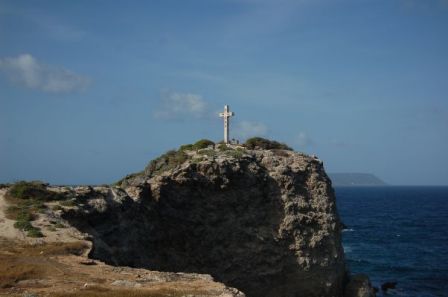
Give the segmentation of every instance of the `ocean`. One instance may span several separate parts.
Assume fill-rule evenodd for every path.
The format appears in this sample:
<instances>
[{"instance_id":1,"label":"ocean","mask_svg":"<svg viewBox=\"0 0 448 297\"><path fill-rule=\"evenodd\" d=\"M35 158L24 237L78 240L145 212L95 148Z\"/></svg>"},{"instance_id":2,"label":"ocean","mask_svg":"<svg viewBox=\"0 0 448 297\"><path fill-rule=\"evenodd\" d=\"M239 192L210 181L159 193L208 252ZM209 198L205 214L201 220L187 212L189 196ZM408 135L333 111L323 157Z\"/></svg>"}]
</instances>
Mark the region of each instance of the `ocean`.
<instances>
[{"instance_id":1,"label":"ocean","mask_svg":"<svg viewBox=\"0 0 448 297\"><path fill-rule=\"evenodd\" d=\"M335 187L338 210L343 222L347 227L343 232L343 244L350 271L354 273L364 273L369 276L374 286L380 288L382 283L392 281L397 283L396 289L390 290L385 294L380 290L376 296L416 296L421 297L448 296L448 187L404 187L393 186L389 187Z\"/></svg>"}]
</instances>

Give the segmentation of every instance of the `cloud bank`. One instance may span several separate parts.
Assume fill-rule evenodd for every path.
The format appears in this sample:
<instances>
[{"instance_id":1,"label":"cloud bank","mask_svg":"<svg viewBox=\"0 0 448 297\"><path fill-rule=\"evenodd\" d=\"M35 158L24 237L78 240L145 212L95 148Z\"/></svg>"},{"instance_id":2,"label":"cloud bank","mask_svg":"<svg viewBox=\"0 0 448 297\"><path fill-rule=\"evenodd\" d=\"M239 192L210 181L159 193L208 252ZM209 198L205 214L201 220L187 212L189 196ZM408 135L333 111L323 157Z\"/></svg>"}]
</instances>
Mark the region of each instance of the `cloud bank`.
<instances>
[{"instance_id":1,"label":"cloud bank","mask_svg":"<svg viewBox=\"0 0 448 297\"><path fill-rule=\"evenodd\" d=\"M202 96L197 94L188 93L168 92L170 93L163 94L161 98L161 103L159 109L154 112L154 117L160 119L170 119L195 118L200 118L204 116L206 112L206 107L207 105Z\"/></svg>"},{"instance_id":2,"label":"cloud bank","mask_svg":"<svg viewBox=\"0 0 448 297\"><path fill-rule=\"evenodd\" d=\"M30 54L23 54L16 57L11 57L0 59L0 71L4 73L11 81L28 88L35 89L45 92L52 93L67 93L85 89L90 83L90 79L84 76L72 72L66 69L45 64L38 61Z\"/></svg>"}]
</instances>

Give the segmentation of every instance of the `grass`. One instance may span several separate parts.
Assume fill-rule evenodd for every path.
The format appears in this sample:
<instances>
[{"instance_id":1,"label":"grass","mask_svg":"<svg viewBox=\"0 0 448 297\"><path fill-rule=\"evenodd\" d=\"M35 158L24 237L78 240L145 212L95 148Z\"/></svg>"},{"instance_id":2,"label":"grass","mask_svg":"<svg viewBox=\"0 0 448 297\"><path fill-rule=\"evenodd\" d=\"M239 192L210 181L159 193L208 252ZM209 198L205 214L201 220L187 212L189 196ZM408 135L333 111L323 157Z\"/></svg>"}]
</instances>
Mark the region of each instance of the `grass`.
<instances>
[{"instance_id":1,"label":"grass","mask_svg":"<svg viewBox=\"0 0 448 297\"><path fill-rule=\"evenodd\" d=\"M0 255L0 288L8 288L13 287L21 280L42 278L55 272L55 268L51 265L52 263L47 256L68 255L70 254L81 255L88 246L84 242L58 243L35 245L28 245L10 241L2 241L0 243L1 244Z\"/></svg>"},{"instance_id":2,"label":"grass","mask_svg":"<svg viewBox=\"0 0 448 297\"><path fill-rule=\"evenodd\" d=\"M239 150L229 150L225 151L226 152L224 153L228 156L238 159L242 158L243 154L243 151Z\"/></svg>"},{"instance_id":3,"label":"grass","mask_svg":"<svg viewBox=\"0 0 448 297\"><path fill-rule=\"evenodd\" d=\"M111 289L103 287L97 286L93 286L77 292L67 293L55 293L51 296L58 297L73 297L77 296L84 297L172 297L201 296L209 296L209 294L202 290L191 290L161 289Z\"/></svg>"},{"instance_id":4,"label":"grass","mask_svg":"<svg viewBox=\"0 0 448 297\"><path fill-rule=\"evenodd\" d=\"M0 238L0 295L5 292L14 296L15 292L22 292L16 289L18 282L25 280L48 280L52 283L45 287L39 287L39 296L70 297L78 296L83 297L155 297L210 296L210 292L197 284L181 282L166 282L159 285L155 284L146 288L122 288L109 285L111 278L117 279L118 275L107 275L108 269L102 277L91 279L95 272L91 272L80 264L74 259L70 262L60 262L62 258L53 256L82 255L89 246L84 242L60 243L50 243L31 245ZM82 284L95 282L97 284L83 288ZM30 292L33 293L33 287L29 287Z\"/></svg>"},{"instance_id":5,"label":"grass","mask_svg":"<svg viewBox=\"0 0 448 297\"><path fill-rule=\"evenodd\" d=\"M183 163L188 159L188 155L183 151L170 150L156 159L152 160L149 164L145 169L145 174L151 176L159 175L164 172L175 168Z\"/></svg>"},{"instance_id":6,"label":"grass","mask_svg":"<svg viewBox=\"0 0 448 297\"><path fill-rule=\"evenodd\" d=\"M207 139L202 139L193 144L192 148L196 150L207 148L210 146L214 146L216 144L212 141Z\"/></svg>"},{"instance_id":7,"label":"grass","mask_svg":"<svg viewBox=\"0 0 448 297\"><path fill-rule=\"evenodd\" d=\"M33 226L32 223L36 218L38 213L42 213L46 211L47 207L44 202L53 201L61 201L61 203L65 203L66 197L62 194L56 193L48 190L47 185L41 182L32 182L20 181L11 186L6 193L5 198L10 205L5 212L7 218L15 220L14 227L20 230L27 232L27 236L32 237L42 237L44 236L39 228Z\"/></svg>"},{"instance_id":8,"label":"grass","mask_svg":"<svg viewBox=\"0 0 448 297\"><path fill-rule=\"evenodd\" d=\"M28 182L26 181L19 181L11 186L7 192L7 196L15 198L24 200L29 199L43 201L47 201L62 200L66 198L63 194L52 192L47 189L47 184L37 181Z\"/></svg>"},{"instance_id":9,"label":"grass","mask_svg":"<svg viewBox=\"0 0 448 297\"><path fill-rule=\"evenodd\" d=\"M246 140L246 142L242 145L249 149L263 149L270 150L274 149L291 150L292 152L292 148L287 145L286 144L271 140L259 137L254 137Z\"/></svg>"},{"instance_id":10,"label":"grass","mask_svg":"<svg viewBox=\"0 0 448 297\"><path fill-rule=\"evenodd\" d=\"M27 236L36 238L37 237L44 237L39 228L33 226L31 223L36 217L33 211L29 207L21 205L23 206L11 206L7 208L6 213L7 218L15 220L14 227L20 230L27 232Z\"/></svg>"},{"instance_id":11,"label":"grass","mask_svg":"<svg viewBox=\"0 0 448 297\"><path fill-rule=\"evenodd\" d=\"M218 150L221 151L226 151L231 150L233 149L229 147L225 144L219 144L217 147Z\"/></svg>"}]
</instances>

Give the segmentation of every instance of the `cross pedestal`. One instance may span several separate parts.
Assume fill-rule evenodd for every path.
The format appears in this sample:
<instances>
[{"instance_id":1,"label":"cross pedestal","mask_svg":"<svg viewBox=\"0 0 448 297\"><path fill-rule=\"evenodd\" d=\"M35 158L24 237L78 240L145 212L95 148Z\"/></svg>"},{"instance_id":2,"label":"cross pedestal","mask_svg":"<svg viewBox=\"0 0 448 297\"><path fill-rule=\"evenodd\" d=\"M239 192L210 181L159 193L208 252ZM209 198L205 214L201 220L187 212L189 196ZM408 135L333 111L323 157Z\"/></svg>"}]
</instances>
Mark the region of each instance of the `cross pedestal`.
<instances>
[{"instance_id":1,"label":"cross pedestal","mask_svg":"<svg viewBox=\"0 0 448 297\"><path fill-rule=\"evenodd\" d=\"M224 112L219 114L220 117L223 117L224 121L224 143L227 144L229 143L229 118L232 116L234 116L234 112L230 112L229 110L229 106L225 104L224 108Z\"/></svg>"}]
</instances>

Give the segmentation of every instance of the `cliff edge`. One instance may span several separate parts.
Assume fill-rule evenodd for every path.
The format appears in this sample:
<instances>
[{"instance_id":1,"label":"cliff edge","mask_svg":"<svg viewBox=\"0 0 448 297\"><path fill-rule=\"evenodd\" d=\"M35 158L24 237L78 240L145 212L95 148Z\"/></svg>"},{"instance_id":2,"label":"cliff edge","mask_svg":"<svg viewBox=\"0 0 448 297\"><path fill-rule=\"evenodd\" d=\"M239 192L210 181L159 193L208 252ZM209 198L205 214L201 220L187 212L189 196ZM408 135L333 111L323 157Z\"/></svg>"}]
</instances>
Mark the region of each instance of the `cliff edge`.
<instances>
[{"instance_id":1,"label":"cliff edge","mask_svg":"<svg viewBox=\"0 0 448 297\"><path fill-rule=\"evenodd\" d=\"M63 217L83 232L90 234L93 246L90 256L110 264L164 271L204 273L212 275L215 279L240 290L250 297L342 296L347 279L347 273L341 241L341 225L336 208L334 193L321 161L314 157L284 149L250 149L234 146L220 146L196 150L190 147L185 147L178 151L172 151L151 162L143 172L126 177L115 187L94 188L87 187L77 190L76 206L64 211Z\"/></svg>"}]
</instances>

